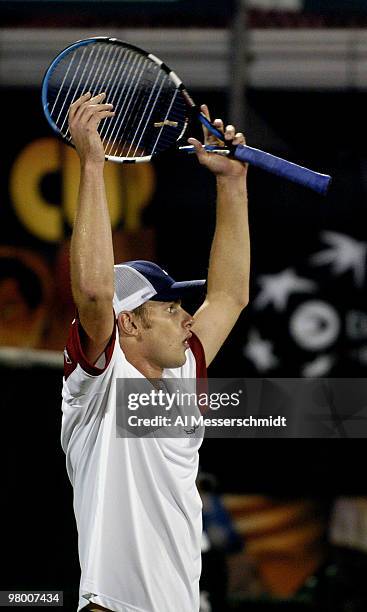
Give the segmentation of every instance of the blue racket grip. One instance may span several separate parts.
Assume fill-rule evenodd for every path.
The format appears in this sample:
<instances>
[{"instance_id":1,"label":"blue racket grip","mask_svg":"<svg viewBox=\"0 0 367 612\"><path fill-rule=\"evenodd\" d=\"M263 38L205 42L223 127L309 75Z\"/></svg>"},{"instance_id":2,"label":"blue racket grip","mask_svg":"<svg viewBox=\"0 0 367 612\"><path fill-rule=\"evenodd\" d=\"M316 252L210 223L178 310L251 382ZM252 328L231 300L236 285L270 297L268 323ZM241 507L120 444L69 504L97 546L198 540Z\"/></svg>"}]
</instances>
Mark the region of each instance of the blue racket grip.
<instances>
[{"instance_id":1,"label":"blue racket grip","mask_svg":"<svg viewBox=\"0 0 367 612\"><path fill-rule=\"evenodd\" d=\"M328 175L321 174L283 159L257 149L244 145L237 145L231 149L231 155L240 161L248 163L261 168L269 172L309 188L321 194L326 194L332 178ZM219 139L224 141L224 134L214 126L202 112L198 112L198 117L201 123L214 135ZM209 150L211 148L205 147Z\"/></svg>"},{"instance_id":2,"label":"blue racket grip","mask_svg":"<svg viewBox=\"0 0 367 612\"><path fill-rule=\"evenodd\" d=\"M232 154L236 159L253 165L261 168L269 172L309 188L321 194L326 194L331 180L330 175L321 174L257 149L243 145L238 145L233 148Z\"/></svg>"}]
</instances>

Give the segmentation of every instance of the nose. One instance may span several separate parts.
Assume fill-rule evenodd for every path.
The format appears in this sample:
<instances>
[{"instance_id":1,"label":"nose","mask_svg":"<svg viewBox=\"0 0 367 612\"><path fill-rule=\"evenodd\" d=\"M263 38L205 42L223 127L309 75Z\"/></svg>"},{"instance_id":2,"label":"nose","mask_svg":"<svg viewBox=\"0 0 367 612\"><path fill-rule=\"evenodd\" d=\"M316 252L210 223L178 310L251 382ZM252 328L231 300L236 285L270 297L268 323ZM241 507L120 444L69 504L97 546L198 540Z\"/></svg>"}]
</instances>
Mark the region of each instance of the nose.
<instances>
[{"instance_id":1,"label":"nose","mask_svg":"<svg viewBox=\"0 0 367 612\"><path fill-rule=\"evenodd\" d=\"M185 329L190 329L194 322L194 320L192 316L190 314L183 310L183 319L182 324Z\"/></svg>"}]
</instances>

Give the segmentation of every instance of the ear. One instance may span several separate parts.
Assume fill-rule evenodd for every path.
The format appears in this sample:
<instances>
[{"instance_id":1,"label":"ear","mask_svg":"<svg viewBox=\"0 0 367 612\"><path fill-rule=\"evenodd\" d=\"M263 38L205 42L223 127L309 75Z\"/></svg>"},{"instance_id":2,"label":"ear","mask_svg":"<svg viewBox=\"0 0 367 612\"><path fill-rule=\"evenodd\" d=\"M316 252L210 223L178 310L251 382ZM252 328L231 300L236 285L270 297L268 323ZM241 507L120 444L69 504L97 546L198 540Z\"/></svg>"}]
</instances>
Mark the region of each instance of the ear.
<instances>
[{"instance_id":1,"label":"ear","mask_svg":"<svg viewBox=\"0 0 367 612\"><path fill-rule=\"evenodd\" d=\"M132 312L126 311L122 311L118 316L117 321L118 325L119 333L124 336L139 336L140 330L137 324L136 318Z\"/></svg>"}]
</instances>

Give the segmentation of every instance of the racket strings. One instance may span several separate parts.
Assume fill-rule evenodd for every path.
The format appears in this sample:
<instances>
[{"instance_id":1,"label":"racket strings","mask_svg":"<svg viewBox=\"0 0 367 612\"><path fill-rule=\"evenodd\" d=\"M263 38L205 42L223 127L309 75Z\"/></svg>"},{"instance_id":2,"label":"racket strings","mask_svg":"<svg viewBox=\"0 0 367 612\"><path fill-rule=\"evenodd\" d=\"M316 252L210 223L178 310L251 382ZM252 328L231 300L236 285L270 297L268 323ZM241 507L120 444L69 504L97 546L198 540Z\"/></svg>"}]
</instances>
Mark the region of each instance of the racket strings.
<instances>
[{"instance_id":1,"label":"racket strings","mask_svg":"<svg viewBox=\"0 0 367 612\"><path fill-rule=\"evenodd\" d=\"M63 131L68 118L68 113L70 105L81 95L86 91L86 87L89 87L88 78L84 83L82 89L80 86L84 75L88 67L89 62L93 55L94 49L92 49L84 65L84 69L79 78L79 82L77 86L73 88L74 83L77 78L79 70L83 65L83 61L86 50L86 46L78 53L73 54L66 70L65 76L62 82L56 98L55 102L51 111L51 117L55 110L57 102L61 96L63 100L61 107L55 121L63 136L66 137L68 133L68 125L65 132ZM75 59L77 59L77 55L79 55L79 60L75 67L75 71L70 83L67 85L67 78Z\"/></svg>"},{"instance_id":2,"label":"racket strings","mask_svg":"<svg viewBox=\"0 0 367 612\"><path fill-rule=\"evenodd\" d=\"M107 49L103 49L103 53L98 65L97 69L94 74L92 73L93 78L91 83L87 80L84 79L84 76L88 67L91 58L93 53L93 48L89 55L81 75L80 76L78 84L74 92L71 102L72 103L90 88L96 92L98 92L100 87L104 80L106 70L108 67L108 58L112 51L112 45L108 50L107 57L105 57ZM68 117L68 114L66 114L62 128L63 129ZM83 58L82 56L78 65L78 69L81 67Z\"/></svg>"},{"instance_id":3,"label":"racket strings","mask_svg":"<svg viewBox=\"0 0 367 612\"><path fill-rule=\"evenodd\" d=\"M50 112L51 116L52 116L55 110L58 101L61 94L63 90L64 84L69 74L71 68L73 64L75 58L74 54L70 62L66 71L59 90L55 99L54 103ZM58 121L59 117L56 119L56 123ZM62 111L61 109L60 113L60 115Z\"/></svg>"},{"instance_id":4,"label":"racket strings","mask_svg":"<svg viewBox=\"0 0 367 612\"><path fill-rule=\"evenodd\" d=\"M99 63L100 65L104 64L104 70L99 71L99 75L97 80L93 79L91 85L84 89L83 93L90 90L94 96L99 93L106 92L111 90L114 84L114 80L113 73L115 68L120 60L119 57L121 50L117 47L115 47L112 54L110 52L105 58L103 55ZM100 130L103 128L104 120L100 125ZM112 51L112 45L110 51Z\"/></svg>"},{"instance_id":5,"label":"racket strings","mask_svg":"<svg viewBox=\"0 0 367 612\"><path fill-rule=\"evenodd\" d=\"M134 120L134 116L132 114L134 107L135 94L142 74L141 70L141 66L143 63L143 57L136 56L134 58L129 72L127 78L116 105L117 111L114 118L116 120L112 123L111 121L112 132L109 135L109 139L112 143L111 147L114 145L117 138L118 133L122 126L126 125L128 119ZM106 155L110 154L110 150L106 150Z\"/></svg>"},{"instance_id":6,"label":"racket strings","mask_svg":"<svg viewBox=\"0 0 367 612\"><path fill-rule=\"evenodd\" d=\"M106 156L116 159L126 158L137 159L161 152L176 142L186 126L187 105L173 80L161 67L147 56L129 47L111 42L95 41L76 48L61 59L54 69L49 80L48 99L51 117L64 138L70 142L71 138L68 126L68 113L71 104L89 90L93 96L102 92L106 92L106 102L113 104L115 117L102 120L98 128L104 148Z\"/></svg>"},{"instance_id":7,"label":"racket strings","mask_svg":"<svg viewBox=\"0 0 367 612\"><path fill-rule=\"evenodd\" d=\"M85 66L84 74L89 65L90 61L93 57L94 51L96 51L91 68L90 67L89 73L92 77L95 76L96 72L94 68L98 59L101 49L99 46L97 49L92 49ZM71 104L76 100L78 96L82 96L91 86L87 78L79 93L78 88L77 87L72 97ZM66 129L66 137L69 142L71 141L71 136L68 123L67 122ZM67 121L68 117L68 113L66 113L63 123L62 128ZM82 57L79 61L79 67L81 63ZM81 79L78 80L81 82Z\"/></svg>"},{"instance_id":8,"label":"racket strings","mask_svg":"<svg viewBox=\"0 0 367 612\"><path fill-rule=\"evenodd\" d=\"M188 121L186 116L187 112L187 107L179 91L175 90L174 94L169 104L166 105L167 108L162 127L155 141L152 149L152 153L160 153L172 145L173 133L165 125L168 120L178 125L181 131L174 133L174 138L175 142L181 137L186 128ZM162 105L162 110L165 108Z\"/></svg>"},{"instance_id":9,"label":"racket strings","mask_svg":"<svg viewBox=\"0 0 367 612\"><path fill-rule=\"evenodd\" d=\"M79 97L89 90L97 92L100 85L103 79L103 74L108 65L105 61L105 55L112 53L112 46L102 45L97 46L93 45L90 50L86 45L75 52L71 57L53 106L51 112L51 116L54 114L56 106L61 94L63 101L55 122L64 137L68 137L68 127L67 122L70 105ZM70 83L67 82L67 78L74 64L74 71ZM89 70L89 75L85 77L91 60L96 51L94 60ZM98 57L102 49L102 57ZM64 70L64 65L58 68ZM76 65L74 59L78 59ZM76 86L73 84L78 81ZM64 130L66 123L66 130Z\"/></svg>"},{"instance_id":10,"label":"racket strings","mask_svg":"<svg viewBox=\"0 0 367 612\"><path fill-rule=\"evenodd\" d=\"M145 109L138 126L134 122L130 127L130 132L124 131L121 135L121 141L127 140L130 144L128 150L124 142L123 155L136 157L138 154L142 155L142 144L144 143L150 155L166 149L174 143L177 139L177 130L172 131L172 127L167 125L168 117L172 124L181 126L181 133L186 125L185 115L186 111L186 104L180 97L177 88L173 86L168 76L159 70L159 77L153 84L153 88L150 78L145 85L144 96L142 92L141 106L145 104ZM136 129L132 141L131 139L131 133ZM136 146L132 151L132 145ZM113 153L117 154L117 150Z\"/></svg>"},{"instance_id":11,"label":"racket strings","mask_svg":"<svg viewBox=\"0 0 367 612\"><path fill-rule=\"evenodd\" d=\"M158 71L147 101L143 105L143 101L145 98L147 93L147 89L143 88L142 95L140 94L140 108L144 106L144 108L132 139L130 142L130 135L133 130L133 126L135 122L131 125L129 133L125 138L126 128L125 124L124 130L121 136L121 141L127 140L130 144L125 156L129 156L132 147L134 143L135 139L139 137L139 140L132 155L135 156L138 150L151 117L165 81L167 80L166 74L162 80L161 75ZM154 95L157 84L159 85L159 88L154 101L150 108L151 101ZM135 116L139 118L139 111L137 111ZM139 99L139 95L135 102L135 106ZM147 112L149 113L147 119L146 116ZM115 153L118 151L118 146ZM159 81L161 81L160 86Z\"/></svg>"},{"instance_id":12,"label":"racket strings","mask_svg":"<svg viewBox=\"0 0 367 612\"><path fill-rule=\"evenodd\" d=\"M115 68L111 72L111 86L109 89L108 102L115 106L119 107L119 102L126 86L126 82L125 78L129 67L129 58L131 54L130 50L119 48L119 55L117 59ZM101 138L107 138L109 132L111 128L111 122L105 122L100 131ZM120 90L119 85L120 82L124 82L124 86L122 90ZM107 132L103 133L105 126L107 126Z\"/></svg>"},{"instance_id":13,"label":"racket strings","mask_svg":"<svg viewBox=\"0 0 367 612\"><path fill-rule=\"evenodd\" d=\"M167 121L168 121L168 117L172 109L175 100L177 96L178 90L176 89L172 97L171 101L169 105L163 121L152 149L152 156L155 152L159 141L160 141L164 127Z\"/></svg>"},{"instance_id":14,"label":"racket strings","mask_svg":"<svg viewBox=\"0 0 367 612\"><path fill-rule=\"evenodd\" d=\"M63 113L64 117L61 125L59 127L62 134L63 130L67 117L67 112L68 108L75 98L75 94L71 101L66 104L68 100L69 95L72 90L73 85L76 78L84 57L86 49L84 48L81 53L81 57L74 73L70 84L63 101L61 108L57 117L56 122L58 124ZM63 111L66 109L66 112Z\"/></svg>"},{"instance_id":15,"label":"racket strings","mask_svg":"<svg viewBox=\"0 0 367 612\"><path fill-rule=\"evenodd\" d=\"M105 150L107 155L132 157L144 155L144 149L141 145L151 117L156 105L163 87L167 81L167 75L151 62L145 58L141 57L136 68L126 94L125 101L115 117L114 127L111 133L101 134L104 138L109 135L111 141Z\"/></svg>"},{"instance_id":16,"label":"racket strings","mask_svg":"<svg viewBox=\"0 0 367 612\"><path fill-rule=\"evenodd\" d=\"M107 57L105 57L107 49L105 48L99 61L95 72L91 72L92 80L90 83L88 79L83 83L83 78L89 63L91 57L93 52L89 55L88 59L82 73L77 87L72 98L71 104L79 97L89 90L98 93L100 88L105 81L105 77L108 67L108 61L112 51L112 45L108 50ZM66 114L64 121L66 121L68 117ZM82 59L81 57L80 63L81 65Z\"/></svg>"}]
</instances>

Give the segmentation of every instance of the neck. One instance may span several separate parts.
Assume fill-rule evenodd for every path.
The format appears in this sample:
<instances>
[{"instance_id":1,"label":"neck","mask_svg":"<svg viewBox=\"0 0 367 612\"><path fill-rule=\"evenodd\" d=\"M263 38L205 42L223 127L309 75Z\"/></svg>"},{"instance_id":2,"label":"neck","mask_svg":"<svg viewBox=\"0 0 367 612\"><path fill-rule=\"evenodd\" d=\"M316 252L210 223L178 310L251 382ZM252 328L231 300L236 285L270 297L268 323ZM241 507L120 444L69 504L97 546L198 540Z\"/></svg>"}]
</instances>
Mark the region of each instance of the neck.
<instances>
[{"instance_id":1,"label":"neck","mask_svg":"<svg viewBox=\"0 0 367 612\"><path fill-rule=\"evenodd\" d=\"M151 362L145 357L142 355L137 354L136 349L132 351L129 346L124 346L121 341L121 347L123 351L128 362L132 365L144 376L148 379L162 378L163 370L162 368Z\"/></svg>"}]
</instances>

